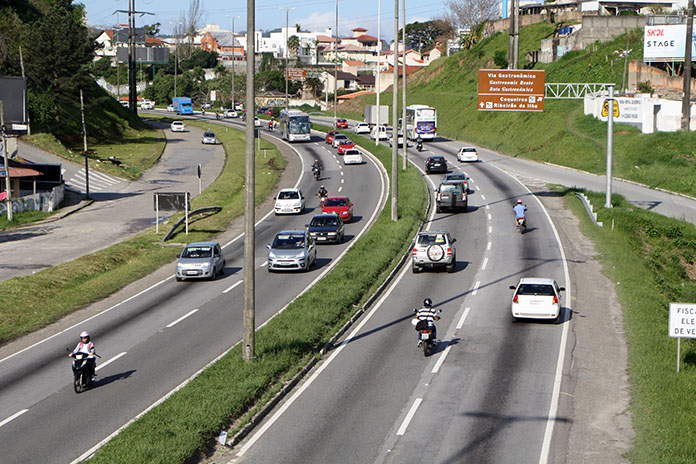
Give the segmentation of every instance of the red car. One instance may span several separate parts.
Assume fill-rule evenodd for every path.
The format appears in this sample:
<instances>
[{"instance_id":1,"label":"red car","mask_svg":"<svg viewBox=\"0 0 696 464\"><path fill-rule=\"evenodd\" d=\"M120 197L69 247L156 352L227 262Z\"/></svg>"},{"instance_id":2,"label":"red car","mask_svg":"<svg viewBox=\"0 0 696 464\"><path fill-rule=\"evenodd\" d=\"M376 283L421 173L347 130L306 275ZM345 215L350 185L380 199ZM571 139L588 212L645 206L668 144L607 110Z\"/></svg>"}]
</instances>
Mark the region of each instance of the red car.
<instances>
[{"instance_id":1,"label":"red car","mask_svg":"<svg viewBox=\"0 0 696 464\"><path fill-rule=\"evenodd\" d=\"M328 197L325 202L322 208L322 213L338 214L344 222L348 222L352 220L353 214L353 204L348 197Z\"/></svg>"},{"instance_id":2,"label":"red car","mask_svg":"<svg viewBox=\"0 0 696 464\"><path fill-rule=\"evenodd\" d=\"M328 131L326 137L325 141L327 144L331 144L333 140L334 135L338 134L340 132L336 131Z\"/></svg>"},{"instance_id":3,"label":"red car","mask_svg":"<svg viewBox=\"0 0 696 464\"><path fill-rule=\"evenodd\" d=\"M344 140L340 140L338 143L338 154L340 155L344 155L345 151L345 150L356 147L354 141L353 143L350 139L346 139Z\"/></svg>"},{"instance_id":4,"label":"red car","mask_svg":"<svg viewBox=\"0 0 696 464\"><path fill-rule=\"evenodd\" d=\"M336 127L339 128L343 128L347 129L348 127L348 123L346 119L340 118L336 120Z\"/></svg>"}]
</instances>

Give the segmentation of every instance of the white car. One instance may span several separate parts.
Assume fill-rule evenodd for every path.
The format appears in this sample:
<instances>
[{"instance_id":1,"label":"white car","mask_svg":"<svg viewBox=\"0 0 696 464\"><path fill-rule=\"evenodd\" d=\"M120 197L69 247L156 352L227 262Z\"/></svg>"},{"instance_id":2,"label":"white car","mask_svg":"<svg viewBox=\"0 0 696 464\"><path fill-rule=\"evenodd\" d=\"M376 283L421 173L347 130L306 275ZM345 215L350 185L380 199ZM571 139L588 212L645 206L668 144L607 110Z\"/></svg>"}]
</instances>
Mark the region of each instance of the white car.
<instances>
[{"instance_id":1,"label":"white car","mask_svg":"<svg viewBox=\"0 0 696 464\"><path fill-rule=\"evenodd\" d=\"M236 111L230 109L226 109L225 111L224 109L223 116L225 118L238 118L238 115Z\"/></svg>"},{"instance_id":2,"label":"white car","mask_svg":"<svg viewBox=\"0 0 696 464\"><path fill-rule=\"evenodd\" d=\"M399 131L398 134L398 140L397 138L398 147L402 147L404 142L403 132ZM389 146L393 148L393 144L394 136L392 133L392 135L389 139Z\"/></svg>"},{"instance_id":3,"label":"white car","mask_svg":"<svg viewBox=\"0 0 696 464\"><path fill-rule=\"evenodd\" d=\"M203 144L213 144L213 145L217 144L217 140L215 135L213 131L208 130L206 131L205 131L202 137L201 142Z\"/></svg>"},{"instance_id":4,"label":"white car","mask_svg":"<svg viewBox=\"0 0 696 464\"><path fill-rule=\"evenodd\" d=\"M234 106L234 110L239 112L243 111L243 105L239 103L236 103Z\"/></svg>"},{"instance_id":5,"label":"white car","mask_svg":"<svg viewBox=\"0 0 696 464\"><path fill-rule=\"evenodd\" d=\"M368 134L371 132L369 124L364 122L358 122L360 123L356 123L353 129L354 133L359 134Z\"/></svg>"},{"instance_id":6,"label":"white car","mask_svg":"<svg viewBox=\"0 0 696 464\"><path fill-rule=\"evenodd\" d=\"M261 122L259 118L258 117L254 117L254 127L261 127Z\"/></svg>"},{"instance_id":7,"label":"white car","mask_svg":"<svg viewBox=\"0 0 696 464\"><path fill-rule=\"evenodd\" d=\"M153 103L149 100L144 100L143 102L142 100L140 107L144 110L152 110L154 107Z\"/></svg>"},{"instance_id":8,"label":"white car","mask_svg":"<svg viewBox=\"0 0 696 464\"><path fill-rule=\"evenodd\" d=\"M167 106L167 112L173 112L175 111L174 106L175 105L171 104Z\"/></svg>"},{"instance_id":9,"label":"white car","mask_svg":"<svg viewBox=\"0 0 696 464\"><path fill-rule=\"evenodd\" d=\"M516 321L521 318L548 319L557 321L561 318L560 292L566 290L559 286L555 280L548 278L530 277L520 278L519 283L515 286L509 286L514 292L511 304L511 310L513 321Z\"/></svg>"},{"instance_id":10,"label":"white car","mask_svg":"<svg viewBox=\"0 0 696 464\"><path fill-rule=\"evenodd\" d=\"M344 165L353 164L363 164L363 157L360 151L356 149L346 149L343 156L343 161Z\"/></svg>"},{"instance_id":11,"label":"white car","mask_svg":"<svg viewBox=\"0 0 696 464\"><path fill-rule=\"evenodd\" d=\"M185 132L185 124L181 121L176 120L172 122L170 126L172 132Z\"/></svg>"},{"instance_id":12,"label":"white car","mask_svg":"<svg viewBox=\"0 0 696 464\"><path fill-rule=\"evenodd\" d=\"M461 162L478 162L479 158L477 150L475 147L463 147L458 150L457 156L457 160Z\"/></svg>"},{"instance_id":13,"label":"white car","mask_svg":"<svg viewBox=\"0 0 696 464\"><path fill-rule=\"evenodd\" d=\"M389 137L386 126L378 126L373 128L370 134L370 138L373 140L387 140L390 138Z\"/></svg>"},{"instance_id":14,"label":"white car","mask_svg":"<svg viewBox=\"0 0 696 464\"><path fill-rule=\"evenodd\" d=\"M301 191L296 188L288 188L286 189L281 189L275 199L274 211L276 215L281 214L301 214L305 208L305 200Z\"/></svg>"}]
</instances>

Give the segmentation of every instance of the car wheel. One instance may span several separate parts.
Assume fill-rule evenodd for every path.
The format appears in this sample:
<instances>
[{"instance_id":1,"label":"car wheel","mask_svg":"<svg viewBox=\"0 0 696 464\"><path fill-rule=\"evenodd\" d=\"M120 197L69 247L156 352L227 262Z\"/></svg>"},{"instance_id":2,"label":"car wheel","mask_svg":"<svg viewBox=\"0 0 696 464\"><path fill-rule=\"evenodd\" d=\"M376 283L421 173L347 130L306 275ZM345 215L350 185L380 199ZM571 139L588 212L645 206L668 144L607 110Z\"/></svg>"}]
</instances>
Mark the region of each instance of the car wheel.
<instances>
[{"instance_id":1,"label":"car wheel","mask_svg":"<svg viewBox=\"0 0 696 464\"><path fill-rule=\"evenodd\" d=\"M420 267L414 263L412 265L412 273L415 274L419 273L420 271Z\"/></svg>"},{"instance_id":2,"label":"car wheel","mask_svg":"<svg viewBox=\"0 0 696 464\"><path fill-rule=\"evenodd\" d=\"M181 282L182 280L183 279L177 276L175 278L177 282Z\"/></svg>"},{"instance_id":3,"label":"car wheel","mask_svg":"<svg viewBox=\"0 0 696 464\"><path fill-rule=\"evenodd\" d=\"M446 266L446 269L448 273L452 273L455 271L456 267L456 255L454 255L453 258L452 262Z\"/></svg>"},{"instance_id":4,"label":"car wheel","mask_svg":"<svg viewBox=\"0 0 696 464\"><path fill-rule=\"evenodd\" d=\"M519 318L518 318L514 316L512 316L512 322L515 323L519 322Z\"/></svg>"},{"instance_id":5,"label":"car wheel","mask_svg":"<svg viewBox=\"0 0 696 464\"><path fill-rule=\"evenodd\" d=\"M217 274L218 274L216 269L213 269L213 272L212 272L210 277L209 280L212 281L216 280Z\"/></svg>"}]
</instances>

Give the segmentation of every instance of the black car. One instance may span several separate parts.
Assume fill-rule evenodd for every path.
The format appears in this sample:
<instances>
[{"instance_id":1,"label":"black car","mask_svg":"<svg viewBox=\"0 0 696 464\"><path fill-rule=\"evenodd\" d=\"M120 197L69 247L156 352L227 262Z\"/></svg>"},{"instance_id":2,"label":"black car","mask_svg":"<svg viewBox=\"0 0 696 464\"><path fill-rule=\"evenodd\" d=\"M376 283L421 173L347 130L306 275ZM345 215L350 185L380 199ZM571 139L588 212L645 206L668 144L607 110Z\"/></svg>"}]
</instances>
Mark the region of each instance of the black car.
<instances>
[{"instance_id":1,"label":"black car","mask_svg":"<svg viewBox=\"0 0 696 464\"><path fill-rule=\"evenodd\" d=\"M257 109L257 114L266 114L269 110L269 108L267 107L261 107Z\"/></svg>"},{"instance_id":2,"label":"black car","mask_svg":"<svg viewBox=\"0 0 696 464\"><path fill-rule=\"evenodd\" d=\"M436 211L439 213L445 210L450 210L457 211L461 210L466 211L468 206L468 202L467 193L462 183L457 181L446 181L441 183L439 187L436 191Z\"/></svg>"},{"instance_id":3,"label":"black car","mask_svg":"<svg viewBox=\"0 0 696 464\"><path fill-rule=\"evenodd\" d=\"M442 156L437 155L433 155L426 158L425 163L425 169L427 174L436 173L446 173L448 169L446 159Z\"/></svg>"},{"instance_id":4,"label":"black car","mask_svg":"<svg viewBox=\"0 0 696 464\"><path fill-rule=\"evenodd\" d=\"M318 243L328 242L341 243L344 237L344 224L342 219L336 214L319 214L314 216L307 226L310 236Z\"/></svg>"}]
</instances>

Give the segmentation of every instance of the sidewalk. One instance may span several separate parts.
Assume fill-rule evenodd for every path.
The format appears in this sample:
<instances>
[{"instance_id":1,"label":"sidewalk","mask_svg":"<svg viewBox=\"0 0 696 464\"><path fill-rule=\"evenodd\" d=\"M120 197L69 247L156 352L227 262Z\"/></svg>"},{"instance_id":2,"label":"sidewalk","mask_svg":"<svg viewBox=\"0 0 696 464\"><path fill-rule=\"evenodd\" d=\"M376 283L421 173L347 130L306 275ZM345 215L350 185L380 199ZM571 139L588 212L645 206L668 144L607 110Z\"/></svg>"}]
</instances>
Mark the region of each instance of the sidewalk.
<instances>
[{"instance_id":1,"label":"sidewalk","mask_svg":"<svg viewBox=\"0 0 696 464\"><path fill-rule=\"evenodd\" d=\"M201 183L203 190L216 179L224 166L225 154L222 145L201 145L200 140L203 130L190 126L188 132L172 134L168 129L168 125L162 125L167 137L167 145L160 159L140 180L132 182L122 179L107 190L102 190L91 195L93 199L69 206L54 217L37 223L0 232L0 281L37 272L47 268L99 250L138 233L154 225L155 217L152 194L159 191L189 191L194 198L198 193L197 165L202 165ZM47 153L42 153L39 162L63 163L66 173L75 172L76 165ZM20 145L19 155L33 161L32 154L38 159L37 148Z\"/></svg>"}]
</instances>

